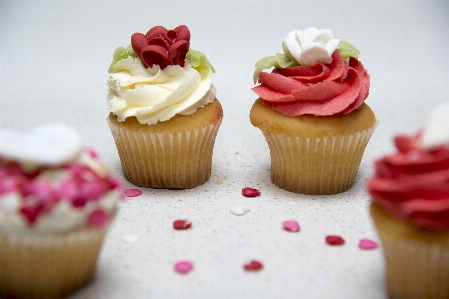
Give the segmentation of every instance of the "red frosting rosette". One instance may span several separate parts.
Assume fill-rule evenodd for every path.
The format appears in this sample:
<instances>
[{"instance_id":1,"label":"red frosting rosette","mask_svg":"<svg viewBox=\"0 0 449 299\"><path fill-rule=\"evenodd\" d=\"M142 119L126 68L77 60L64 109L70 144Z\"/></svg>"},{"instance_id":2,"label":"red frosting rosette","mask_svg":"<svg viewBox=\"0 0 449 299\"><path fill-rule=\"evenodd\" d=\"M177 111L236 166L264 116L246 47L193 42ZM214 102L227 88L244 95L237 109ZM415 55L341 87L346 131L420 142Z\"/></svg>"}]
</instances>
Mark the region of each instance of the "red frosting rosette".
<instances>
[{"instance_id":1,"label":"red frosting rosette","mask_svg":"<svg viewBox=\"0 0 449 299\"><path fill-rule=\"evenodd\" d=\"M368 190L374 201L388 210L397 218L409 222L419 228L430 230L449 230L449 145L443 145L430 150L425 150L420 147L420 134L413 136L399 136L394 139L398 152L384 157L375 162L375 175L368 182Z\"/></svg>"},{"instance_id":2,"label":"red frosting rosette","mask_svg":"<svg viewBox=\"0 0 449 299\"><path fill-rule=\"evenodd\" d=\"M183 67L187 53L189 50L190 32L187 26L181 25L169 31L164 26L156 26L150 29L145 35L141 33L134 33L131 38L131 44L133 49L137 55L147 67L151 67L154 65L159 65L162 70L168 65L179 65Z\"/></svg>"},{"instance_id":3,"label":"red frosting rosette","mask_svg":"<svg viewBox=\"0 0 449 299\"><path fill-rule=\"evenodd\" d=\"M343 58L337 49L332 56L332 62L328 64L318 64L311 66L296 66L284 68L275 68L271 73L261 72L258 81L261 84L251 89L258 94L263 100L265 104L287 116L309 115L322 116L327 116L339 114L343 115L347 114L361 106L368 95L370 83L370 77L366 70L360 61L353 57L349 58L348 62Z\"/></svg>"}]
</instances>

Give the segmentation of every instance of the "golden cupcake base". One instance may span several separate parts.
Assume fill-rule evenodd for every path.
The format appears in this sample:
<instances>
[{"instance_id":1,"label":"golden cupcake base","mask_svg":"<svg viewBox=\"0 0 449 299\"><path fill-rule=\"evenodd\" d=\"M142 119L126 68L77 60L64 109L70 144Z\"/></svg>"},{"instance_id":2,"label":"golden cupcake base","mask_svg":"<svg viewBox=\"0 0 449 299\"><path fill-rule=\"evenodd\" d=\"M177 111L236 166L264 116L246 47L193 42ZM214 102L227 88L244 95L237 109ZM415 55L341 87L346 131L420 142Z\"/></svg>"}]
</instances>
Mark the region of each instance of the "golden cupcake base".
<instances>
[{"instance_id":1,"label":"golden cupcake base","mask_svg":"<svg viewBox=\"0 0 449 299\"><path fill-rule=\"evenodd\" d=\"M337 116L321 117L307 116L287 117L264 104L259 98L254 104L250 113L250 119L253 125L261 130L269 146L271 158L271 179L274 184L283 189L301 194L334 194L343 192L352 186L358 171L366 146L376 127L376 118L368 105L364 104L360 108L345 116Z\"/></svg>"},{"instance_id":2,"label":"golden cupcake base","mask_svg":"<svg viewBox=\"0 0 449 299\"><path fill-rule=\"evenodd\" d=\"M382 244L385 262L386 279L388 294L390 299L445 299L449 298L449 232L435 232L420 230L405 222L398 220L382 207L377 204L373 203L370 210L375 225Z\"/></svg>"},{"instance_id":3,"label":"golden cupcake base","mask_svg":"<svg viewBox=\"0 0 449 299\"><path fill-rule=\"evenodd\" d=\"M223 115L222 107L218 99L190 115L177 115L168 121L158 123L154 125L141 125L134 117L128 118L123 122L118 122L116 116L110 113L107 120L116 144L125 178L136 186L156 188L192 188L200 185L208 181L211 173L212 157L215 140Z\"/></svg>"}]
</instances>

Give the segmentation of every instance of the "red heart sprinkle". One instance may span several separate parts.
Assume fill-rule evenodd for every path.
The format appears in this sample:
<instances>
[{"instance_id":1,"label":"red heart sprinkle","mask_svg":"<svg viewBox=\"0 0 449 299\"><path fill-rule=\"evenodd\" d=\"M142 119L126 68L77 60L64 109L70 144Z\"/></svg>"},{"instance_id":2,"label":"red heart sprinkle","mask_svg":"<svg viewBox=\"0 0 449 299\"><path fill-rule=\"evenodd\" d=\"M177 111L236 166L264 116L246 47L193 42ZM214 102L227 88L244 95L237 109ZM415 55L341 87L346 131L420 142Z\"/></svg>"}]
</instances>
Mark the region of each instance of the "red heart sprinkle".
<instances>
[{"instance_id":1,"label":"red heart sprinkle","mask_svg":"<svg viewBox=\"0 0 449 299\"><path fill-rule=\"evenodd\" d=\"M137 189L125 189L124 192L125 196L129 197L133 197L141 195L143 192L141 190Z\"/></svg>"},{"instance_id":2,"label":"red heart sprinkle","mask_svg":"<svg viewBox=\"0 0 449 299\"><path fill-rule=\"evenodd\" d=\"M176 229L180 230L190 228L192 224L190 221L184 220L175 220L173 223L173 228Z\"/></svg>"},{"instance_id":3,"label":"red heart sprinkle","mask_svg":"<svg viewBox=\"0 0 449 299\"><path fill-rule=\"evenodd\" d=\"M258 190L253 188L247 187L246 187L242 189L242 194L247 197L256 197L260 195L262 193Z\"/></svg>"},{"instance_id":4,"label":"red heart sprinkle","mask_svg":"<svg viewBox=\"0 0 449 299\"><path fill-rule=\"evenodd\" d=\"M262 269L263 268L263 264L260 262L256 260L253 260L247 263L243 266L245 270L250 271L257 271Z\"/></svg>"},{"instance_id":5,"label":"red heart sprinkle","mask_svg":"<svg viewBox=\"0 0 449 299\"><path fill-rule=\"evenodd\" d=\"M346 242L345 241L342 237L335 235L328 235L330 236L326 236L326 243L330 245L342 245Z\"/></svg>"},{"instance_id":6,"label":"red heart sprinkle","mask_svg":"<svg viewBox=\"0 0 449 299\"><path fill-rule=\"evenodd\" d=\"M174 269L179 273L185 274L189 272L193 269L194 266L192 262L187 260L183 260L185 261L180 261L176 263L175 264Z\"/></svg>"},{"instance_id":7,"label":"red heart sprinkle","mask_svg":"<svg viewBox=\"0 0 449 299\"><path fill-rule=\"evenodd\" d=\"M282 222L283 228L288 231L294 232L298 232L300 231L300 227L297 221L293 220L287 220Z\"/></svg>"}]
</instances>

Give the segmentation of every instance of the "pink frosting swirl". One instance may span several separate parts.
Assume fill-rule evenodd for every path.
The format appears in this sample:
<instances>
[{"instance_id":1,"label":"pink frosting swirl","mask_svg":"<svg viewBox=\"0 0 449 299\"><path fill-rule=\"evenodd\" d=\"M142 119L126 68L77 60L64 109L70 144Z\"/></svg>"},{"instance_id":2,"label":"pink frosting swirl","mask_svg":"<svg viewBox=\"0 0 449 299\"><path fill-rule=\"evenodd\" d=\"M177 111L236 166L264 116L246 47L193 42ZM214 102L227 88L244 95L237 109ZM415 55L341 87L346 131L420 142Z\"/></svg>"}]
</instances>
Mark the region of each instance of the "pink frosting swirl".
<instances>
[{"instance_id":1,"label":"pink frosting swirl","mask_svg":"<svg viewBox=\"0 0 449 299\"><path fill-rule=\"evenodd\" d=\"M397 218L409 222L419 228L430 230L449 230L449 145L444 145L431 150L423 150L420 146L420 132L416 135L411 137L399 136L394 139L398 152L384 157L375 162L375 174L368 182L368 190L374 201L388 210Z\"/></svg>"},{"instance_id":2,"label":"pink frosting swirl","mask_svg":"<svg viewBox=\"0 0 449 299\"><path fill-rule=\"evenodd\" d=\"M327 116L339 114L343 115L347 114L361 106L368 95L370 83L370 77L360 61L351 57L348 64L337 50L332 54L332 62L328 64L318 64L311 66L299 66L284 68L275 68L272 73L261 72L258 80L261 84L251 89L255 92L263 99L265 104L287 116L309 115L322 116Z\"/></svg>"}]
</instances>

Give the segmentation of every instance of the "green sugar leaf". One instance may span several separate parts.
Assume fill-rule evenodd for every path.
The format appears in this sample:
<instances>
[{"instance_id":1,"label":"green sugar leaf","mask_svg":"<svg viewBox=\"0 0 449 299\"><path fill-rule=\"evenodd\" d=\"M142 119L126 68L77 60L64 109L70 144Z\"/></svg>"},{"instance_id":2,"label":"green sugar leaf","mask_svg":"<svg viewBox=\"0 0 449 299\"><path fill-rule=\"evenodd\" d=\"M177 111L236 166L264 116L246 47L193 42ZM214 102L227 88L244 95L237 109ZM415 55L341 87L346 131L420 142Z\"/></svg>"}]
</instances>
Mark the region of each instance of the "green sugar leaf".
<instances>
[{"instance_id":1,"label":"green sugar leaf","mask_svg":"<svg viewBox=\"0 0 449 299\"><path fill-rule=\"evenodd\" d=\"M190 62L192 67L198 70L206 68L211 69L213 73L215 73L215 69L214 68L204 53L191 49L190 48L186 56L186 57Z\"/></svg>"},{"instance_id":2,"label":"green sugar leaf","mask_svg":"<svg viewBox=\"0 0 449 299\"><path fill-rule=\"evenodd\" d=\"M273 67L278 68L285 68L298 65L297 61L293 60L291 60L285 55L277 52L276 56L271 56L260 59L255 65L256 69L254 72L253 79L254 79L254 83L256 83L258 78L261 71L265 69L269 69Z\"/></svg>"},{"instance_id":3,"label":"green sugar leaf","mask_svg":"<svg viewBox=\"0 0 449 299\"><path fill-rule=\"evenodd\" d=\"M354 58L358 59L358 55L360 54L360 51L352 45L346 42L343 41L339 43L338 50L343 58L346 59L347 59L350 57L354 57Z\"/></svg>"},{"instance_id":4,"label":"green sugar leaf","mask_svg":"<svg viewBox=\"0 0 449 299\"><path fill-rule=\"evenodd\" d=\"M116 49L113 54L113 59L109 67L108 72L112 72L112 67L119 61L127 58L131 56L132 57L136 58L138 56L137 55L130 44L126 50L123 46L122 48L121 46Z\"/></svg>"}]
</instances>

